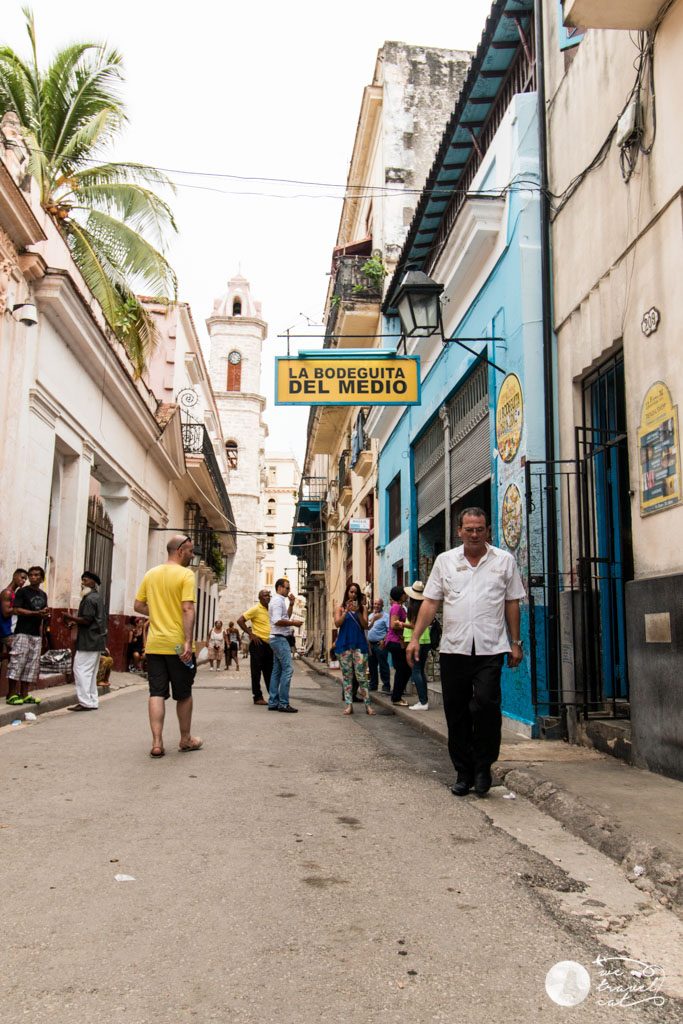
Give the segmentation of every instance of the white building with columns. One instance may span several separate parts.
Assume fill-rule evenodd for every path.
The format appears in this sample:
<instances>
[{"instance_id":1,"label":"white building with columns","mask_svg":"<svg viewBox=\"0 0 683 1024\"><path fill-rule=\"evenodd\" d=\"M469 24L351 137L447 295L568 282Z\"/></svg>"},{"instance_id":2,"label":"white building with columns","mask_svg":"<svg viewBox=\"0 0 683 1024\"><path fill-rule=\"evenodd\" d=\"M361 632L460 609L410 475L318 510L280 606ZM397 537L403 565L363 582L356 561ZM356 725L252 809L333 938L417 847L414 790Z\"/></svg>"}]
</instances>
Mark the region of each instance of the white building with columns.
<instances>
[{"instance_id":1,"label":"white building with columns","mask_svg":"<svg viewBox=\"0 0 683 1024\"><path fill-rule=\"evenodd\" d=\"M186 444L171 380L168 401L158 397L148 383L135 377L134 367L105 322L102 311L85 284L54 221L40 205L34 181L27 174L28 152L9 113L0 122L0 381L2 477L0 492L0 571L4 586L17 566L42 565L45 569L53 647L70 647L73 638L62 614L79 606L81 572L88 568L101 574L109 612L109 645L117 668L125 668L127 620L133 613L134 596L145 569L166 559L166 530L184 524L188 500L200 505L209 527L219 532L232 512L221 509L225 494L210 454L223 457L223 442L211 424L212 407L207 391L201 445ZM235 536L220 532L227 560L235 551ZM199 565L204 593L216 587Z\"/></svg>"},{"instance_id":2,"label":"white building with columns","mask_svg":"<svg viewBox=\"0 0 683 1024\"><path fill-rule=\"evenodd\" d=\"M261 500L267 427L263 419L266 400L261 393L261 357L268 326L261 317L261 304L253 299L248 280L239 274L228 281L227 291L215 301L212 314L207 321L210 343L209 372L221 424L230 476L230 494L237 532L237 551L229 569L226 589L222 593L218 610L225 623L235 619L255 603L259 587L259 580L264 553L264 542L261 530L263 515Z\"/></svg>"}]
</instances>

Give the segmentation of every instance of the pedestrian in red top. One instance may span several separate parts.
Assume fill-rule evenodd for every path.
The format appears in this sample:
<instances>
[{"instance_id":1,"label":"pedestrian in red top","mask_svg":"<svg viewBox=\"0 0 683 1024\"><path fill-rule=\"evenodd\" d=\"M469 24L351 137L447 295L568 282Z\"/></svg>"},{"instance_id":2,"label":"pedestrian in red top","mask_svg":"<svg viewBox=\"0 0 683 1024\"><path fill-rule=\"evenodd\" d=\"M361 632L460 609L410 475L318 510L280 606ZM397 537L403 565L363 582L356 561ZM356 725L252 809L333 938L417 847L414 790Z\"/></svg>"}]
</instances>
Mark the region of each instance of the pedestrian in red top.
<instances>
[{"instance_id":1,"label":"pedestrian in red top","mask_svg":"<svg viewBox=\"0 0 683 1024\"><path fill-rule=\"evenodd\" d=\"M394 672L394 679L391 699L392 705L407 706L407 702L402 697L411 674L411 669L408 665L406 658L403 637L404 624L407 617L403 604L406 595L403 586L395 586L390 590L391 605L389 615L389 629L386 637L385 648L391 656Z\"/></svg>"}]
</instances>

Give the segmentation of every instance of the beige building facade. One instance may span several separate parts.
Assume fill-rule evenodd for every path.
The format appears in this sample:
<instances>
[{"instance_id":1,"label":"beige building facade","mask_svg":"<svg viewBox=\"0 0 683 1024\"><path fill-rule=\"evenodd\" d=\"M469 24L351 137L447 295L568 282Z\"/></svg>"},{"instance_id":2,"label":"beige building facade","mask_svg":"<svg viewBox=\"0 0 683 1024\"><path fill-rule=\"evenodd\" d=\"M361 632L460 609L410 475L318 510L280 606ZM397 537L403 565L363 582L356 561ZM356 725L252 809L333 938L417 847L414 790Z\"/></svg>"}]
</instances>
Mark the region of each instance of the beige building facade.
<instances>
[{"instance_id":1,"label":"beige building facade","mask_svg":"<svg viewBox=\"0 0 683 1024\"><path fill-rule=\"evenodd\" d=\"M579 631L572 658L565 659L565 694L576 733L590 732L593 719L608 716L623 724L619 741L638 764L683 778L683 706L681 699L683 612L683 495L678 412L683 396L683 365L679 287L683 272L683 139L678 106L683 85L683 2L608 4L595 0L565 2L565 21L574 35L569 45L554 2L544 4L549 182L551 201L555 329L557 348L559 458L576 464L579 499L572 522L563 508L564 632L572 618Z\"/></svg>"},{"instance_id":2,"label":"beige building facade","mask_svg":"<svg viewBox=\"0 0 683 1024\"><path fill-rule=\"evenodd\" d=\"M385 285L395 267L439 139L469 67L470 53L387 42L379 51L371 83L364 89L337 238L332 257L332 271L325 310L326 332L324 348L341 349L395 348L398 338L382 338L381 303ZM335 633L331 614L349 581L358 582L370 600L377 595L376 513L377 447L367 428L369 407L328 406L311 409L302 487L303 508L318 500L320 507L319 535L326 539L321 557L311 554L308 578L309 636L316 636L316 649L329 650ZM367 532L351 532L351 520L367 520Z\"/></svg>"}]
</instances>

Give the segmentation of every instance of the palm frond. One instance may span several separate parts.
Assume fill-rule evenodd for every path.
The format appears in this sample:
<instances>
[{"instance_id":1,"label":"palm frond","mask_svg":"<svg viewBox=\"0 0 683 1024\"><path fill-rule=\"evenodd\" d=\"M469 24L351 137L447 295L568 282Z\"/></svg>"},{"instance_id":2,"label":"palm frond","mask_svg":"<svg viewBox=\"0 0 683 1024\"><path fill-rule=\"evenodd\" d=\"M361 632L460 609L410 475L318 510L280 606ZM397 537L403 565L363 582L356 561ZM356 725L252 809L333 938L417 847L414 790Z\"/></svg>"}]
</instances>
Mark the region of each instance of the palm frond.
<instances>
[{"instance_id":1,"label":"palm frond","mask_svg":"<svg viewBox=\"0 0 683 1024\"><path fill-rule=\"evenodd\" d=\"M177 295L177 281L176 276L166 258L145 239L130 227L121 221L102 211L91 210L87 212L84 225L94 242L106 247L111 262L115 264L119 273L124 279L137 287L138 281L148 293L175 299Z\"/></svg>"},{"instance_id":2,"label":"palm frond","mask_svg":"<svg viewBox=\"0 0 683 1024\"><path fill-rule=\"evenodd\" d=\"M34 91L29 68L25 64L10 48L2 46L0 50L0 115L9 110L16 112L21 122L28 129L35 127L35 112L37 96Z\"/></svg>"},{"instance_id":3,"label":"palm frond","mask_svg":"<svg viewBox=\"0 0 683 1024\"><path fill-rule=\"evenodd\" d=\"M77 161L85 149L90 157L94 149L110 141L126 122L125 110L116 89L122 80L121 55L117 52L96 44L84 44L60 52L44 76L44 91L50 102L47 114L54 129L53 150L55 159L61 162L63 153L68 150L70 160ZM84 135L85 141L81 147L75 146L73 140ZM87 126L97 125L100 133L95 136ZM99 116L106 111L108 116L104 119Z\"/></svg>"},{"instance_id":4,"label":"palm frond","mask_svg":"<svg viewBox=\"0 0 683 1024\"><path fill-rule=\"evenodd\" d=\"M131 228L145 237L163 253L166 246L165 236L168 230L177 230L172 211L166 202L149 190L132 183L124 183L83 186L74 181L74 187L59 194L59 200L69 205L74 209L100 210L118 218Z\"/></svg>"},{"instance_id":5,"label":"palm frond","mask_svg":"<svg viewBox=\"0 0 683 1024\"><path fill-rule=\"evenodd\" d=\"M122 56L118 51L94 42L78 42L59 51L43 73L39 67L35 23L31 9L23 8L32 52L25 62L8 47L0 46L0 115L10 108L18 114L32 152L31 170L38 180L42 203L54 216L90 291L101 306L106 320L129 352L140 374L157 335L155 324L135 295L136 289L164 297L177 297L177 279L163 252L166 231L177 230L170 206L151 189L158 186L174 188L165 173L139 163L92 162L104 145L113 140L127 119L118 89L123 80Z\"/></svg>"},{"instance_id":6,"label":"palm frond","mask_svg":"<svg viewBox=\"0 0 683 1024\"><path fill-rule=\"evenodd\" d=\"M70 136L61 143L61 148L54 150L52 157L52 162L58 174L54 180L57 187L60 176L70 175L83 167L84 162L90 160L96 151L114 138L120 129L121 122L117 113L106 107L98 111L94 111L89 118L83 118Z\"/></svg>"},{"instance_id":7,"label":"palm frond","mask_svg":"<svg viewBox=\"0 0 683 1024\"><path fill-rule=\"evenodd\" d=\"M154 167L148 165L132 162L110 162L87 167L74 172L72 176L73 180L85 185L111 184L125 182L134 182L144 185L151 185L167 187L175 194L176 188L172 180L165 173Z\"/></svg>"},{"instance_id":8,"label":"palm frond","mask_svg":"<svg viewBox=\"0 0 683 1024\"><path fill-rule=\"evenodd\" d=\"M111 258L112 254L103 242L76 222L70 222L68 236L69 247L90 290L99 303L107 321L115 334L124 345L135 366L137 376L143 374L149 354L158 340L158 334L154 322L120 274L116 270Z\"/></svg>"}]
</instances>

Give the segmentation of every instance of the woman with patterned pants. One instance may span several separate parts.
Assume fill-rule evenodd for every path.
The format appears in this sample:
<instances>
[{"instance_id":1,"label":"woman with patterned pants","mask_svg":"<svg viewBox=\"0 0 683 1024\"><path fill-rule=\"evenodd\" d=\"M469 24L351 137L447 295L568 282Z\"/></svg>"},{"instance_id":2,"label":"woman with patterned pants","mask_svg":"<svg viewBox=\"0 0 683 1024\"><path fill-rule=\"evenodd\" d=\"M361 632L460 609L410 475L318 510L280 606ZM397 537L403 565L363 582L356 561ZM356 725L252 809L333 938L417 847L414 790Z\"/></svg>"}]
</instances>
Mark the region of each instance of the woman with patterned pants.
<instances>
[{"instance_id":1,"label":"woman with patterned pants","mask_svg":"<svg viewBox=\"0 0 683 1024\"><path fill-rule=\"evenodd\" d=\"M368 661L368 645L365 633L368 626L365 598L358 584L353 582L346 587L342 603L334 610L334 622L339 631L335 644L335 649L342 671L345 708L343 713L350 716L353 712L353 689L354 673L359 683L358 696L364 701L367 714L374 715L369 694Z\"/></svg>"}]
</instances>

